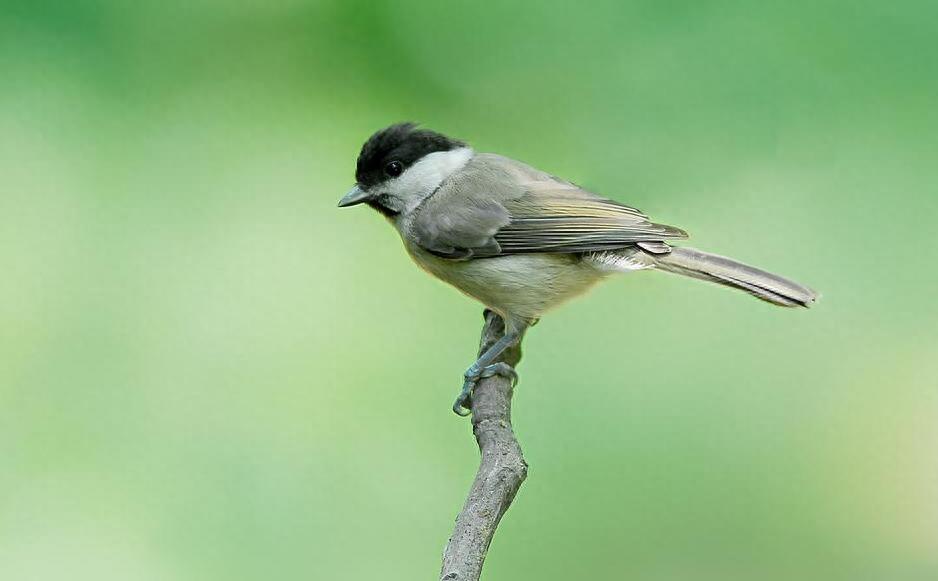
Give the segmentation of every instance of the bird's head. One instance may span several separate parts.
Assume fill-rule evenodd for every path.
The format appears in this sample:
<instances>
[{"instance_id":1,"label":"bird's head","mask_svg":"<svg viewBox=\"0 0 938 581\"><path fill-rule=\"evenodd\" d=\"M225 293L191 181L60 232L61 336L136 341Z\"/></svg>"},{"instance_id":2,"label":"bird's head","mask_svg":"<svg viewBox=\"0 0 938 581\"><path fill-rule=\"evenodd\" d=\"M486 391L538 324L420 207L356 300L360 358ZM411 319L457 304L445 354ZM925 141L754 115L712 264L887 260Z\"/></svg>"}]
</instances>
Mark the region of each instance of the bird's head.
<instances>
[{"instance_id":1,"label":"bird's head","mask_svg":"<svg viewBox=\"0 0 938 581\"><path fill-rule=\"evenodd\" d=\"M357 184L339 201L339 208L365 203L391 219L411 209L438 188L443 181L467 162L472 155L472 150L464 143L433 131L419 128L413 123L398 123L376 132L365 142L358 157L355 175Z\"/></svg>"}]
</instances>

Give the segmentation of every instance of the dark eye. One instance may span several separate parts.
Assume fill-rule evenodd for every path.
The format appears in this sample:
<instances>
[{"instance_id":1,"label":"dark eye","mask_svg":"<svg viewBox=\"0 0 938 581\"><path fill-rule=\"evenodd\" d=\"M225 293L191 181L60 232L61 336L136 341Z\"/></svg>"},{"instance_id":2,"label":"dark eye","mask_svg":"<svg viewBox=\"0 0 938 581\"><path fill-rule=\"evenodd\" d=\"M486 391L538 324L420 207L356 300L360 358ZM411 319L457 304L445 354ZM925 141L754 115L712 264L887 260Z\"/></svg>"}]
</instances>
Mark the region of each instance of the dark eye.
<instances>
[{"instance_id":1,"label":"dark eye","mask_svg":"<svg viewBox=\"0 0 938 581\"><path fill-rule=\"evenodd\" d=\"M386 165L385 169L385 173L391 177L395 177L400 176L403 171L403 164L399 161L391 161Z\"/></svg>"}]
</instances>

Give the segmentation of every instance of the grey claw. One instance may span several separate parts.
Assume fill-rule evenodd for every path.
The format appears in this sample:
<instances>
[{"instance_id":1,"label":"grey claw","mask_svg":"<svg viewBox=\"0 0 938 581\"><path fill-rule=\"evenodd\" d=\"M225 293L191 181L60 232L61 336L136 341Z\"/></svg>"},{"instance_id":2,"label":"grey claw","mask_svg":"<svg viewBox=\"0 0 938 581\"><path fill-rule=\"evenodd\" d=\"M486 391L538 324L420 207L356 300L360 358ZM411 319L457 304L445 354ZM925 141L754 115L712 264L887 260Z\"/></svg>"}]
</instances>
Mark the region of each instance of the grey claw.
<instances>
[{"instance_id":1,"label":"grey claw","mask_svg":"<svg viewBox=\"0 0 938 581\"><path fill-rule=\"evenodd\" d=\"M482 369L480 376L482 378L487 378L496 375L500 375L510 379L514 388L518 381L518 375L514 368L504 362L500 362L488 366Z\"/></svg>"},{"instance_id":2,"label":"grey claw","mask_svg":"<svg viewBox=\"0 0 938 581\"><path fill-rule=\"evenodd\" d=\"M463 417L468 416L471 412L471 401L472 391L479 377L473 377L467 376L462 389L455 401L452 408L454 413Z\"/></svg>"},{"instance_id":3,"label":"grey claw","mask_svg":"<svg viewBox=\"0 0 938 581\"><path fill-rule=\"evenodd\" d=\"M457 415L464 417L470 415L472 395L475 386L479 379L499 375L510 379L513 387L517 385L518 377L517 373L513 367L503 362L493 364L489 365L477 371L477 367L473 366L464 374L465 380L464 385L452 408Z\"/></svg>"},{"instance_id":4,"label":"grey claw","mask_svg":"<svg viewBox=\"0 0 938 581\"><path fill-rule=\"evenodd\" d=\"M459 396L454 403L452 409L454 413L461 417L465 417L471 414L471 409L467 405L465 401Z\"/></svg>"}]
</instances>

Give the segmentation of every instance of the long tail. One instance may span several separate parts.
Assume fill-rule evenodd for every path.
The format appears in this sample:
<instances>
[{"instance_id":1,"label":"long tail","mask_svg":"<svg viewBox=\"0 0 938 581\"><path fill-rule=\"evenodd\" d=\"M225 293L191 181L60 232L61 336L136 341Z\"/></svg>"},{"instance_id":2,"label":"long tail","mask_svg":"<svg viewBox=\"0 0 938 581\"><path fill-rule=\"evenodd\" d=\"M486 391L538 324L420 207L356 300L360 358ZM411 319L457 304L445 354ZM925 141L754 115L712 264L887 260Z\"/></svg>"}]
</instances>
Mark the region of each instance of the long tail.
<instances>
[{"instance_id":1,"label":"long tail","mask_svg":"<svg viewBox=\"0 0 938 581\"><path fill-rule=\"evenodd\" d=\"M776 305L788 307L810 307L819 297L818 293L807 287L785 278L722 256L706 253L692 248L682 247L671 247L670 252L645 254L653 258L655 268L670 272L713 282L726 286L742 290L758 298Z\"/></svg>"}]
</instances>

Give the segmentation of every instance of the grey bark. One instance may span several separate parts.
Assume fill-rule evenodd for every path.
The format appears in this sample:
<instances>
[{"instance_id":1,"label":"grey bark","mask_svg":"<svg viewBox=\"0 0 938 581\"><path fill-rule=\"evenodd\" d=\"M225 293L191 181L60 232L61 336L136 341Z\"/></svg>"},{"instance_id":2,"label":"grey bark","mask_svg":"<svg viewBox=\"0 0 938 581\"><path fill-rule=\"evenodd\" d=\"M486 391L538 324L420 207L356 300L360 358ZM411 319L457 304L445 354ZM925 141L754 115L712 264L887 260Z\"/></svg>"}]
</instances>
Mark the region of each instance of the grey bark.
<instances>
[{"instance_id":1,"label":"grey bark","mask_svg":"<svg viewBox=\"0 0 938 581\"><path fill-rule=\"evenodd\" d=\"M527 466L511 425L511 404L513 388L510 380L499 375L479 380L474 390L472 400L472 427L481 455L480 465L463 508L457 517L454 531L445 549L440 577L441 581L475 581L479 579L486 554L499 521L510 505L527 474ZM498 315L486 309L480 348L480 354L503 335L504 323ZM521 358L520 343L506 351L495 361L503 361L514 367Z\"/></svg>"}]
</instances>

